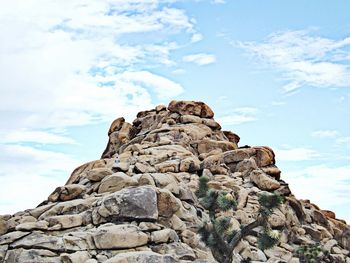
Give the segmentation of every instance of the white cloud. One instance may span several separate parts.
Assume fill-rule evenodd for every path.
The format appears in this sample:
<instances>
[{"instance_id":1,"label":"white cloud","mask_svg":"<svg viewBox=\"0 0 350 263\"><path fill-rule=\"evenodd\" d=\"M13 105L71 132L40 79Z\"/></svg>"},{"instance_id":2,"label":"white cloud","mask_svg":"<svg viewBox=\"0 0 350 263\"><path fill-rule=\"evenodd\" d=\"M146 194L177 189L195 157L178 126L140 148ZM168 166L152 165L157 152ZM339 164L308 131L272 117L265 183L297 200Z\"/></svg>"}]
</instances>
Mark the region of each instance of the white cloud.
<instances>
[{"instance_id":1,"label":"white cloud","mask_svg":"<svg viewBox=\"0 0 350 263\"><path fill-rule=\"evenodd\" d=\"M177 96L183 89L173 81L167 81L161 76L157 77L155 73L146 73L147 69L162 66L171 66L177 63L171 59L171 51L182 47L185 38L189 44L193 39L199 40L200 34L194 30L195 21L187 16L183 10L171 6L174 1L156 0L91 1L87 4L81 0L64 1L40 0L23 2L14 0L3 3L0 13L0 26L1 38L0 47L1 93L3 102L0 106L0 112L6 112L0 123L12 127L18 125L22 128L34 129L82 125L111 119L116 115L134 116L138 110L152 106L152 97L150 91L160 96ZM108 77L122 74L125 71L138 71L137 68L146 68L140 72L148 76L148 80L139 85L123 82L121 86L103 83ZM170 86L175 89L171 92L166 92ZM167 86L157 85L161 82Z\"/></svg>"},{"instance_id":2,"label":"white cloud","mask_svg":"<svg viewBox=\"0 0 350 263\"><path fill-rule=\"evenodd\" d=\"M270 35L267 40L261 43L253 42L239 42L233 44L239 46L245 49L258 59L275 68L281 72L283 77L287 81L283 89L288 92L292 91L306 85L317 87L337 88L342 87L349 87L350 79L349 55L350 37L338 40L315 36L307 31L288 31L286 32L280 32Z\"/></svg>"},{"instance_id":3,"label":"white cloud","mask_svg":"<svg viewBox=\"0 0 350 263\"><path fill-rule=\"evenodd\" d=\"M194 33L196 34L193 34L191 38L191 42L194 43L201 41L203 39L203 35L199 33Z\"/></svg>"},{"instance_id":4,"label":"white cloud","mask_svg":"<svg viewBox=\"0 0 350 263\"><path fill-rule=\"evenodd\" d=\"M251 122L257 120L257 119L256 115L258 111L256 108L250 107L240 107L242 108L237 108L231 111L229 115L223 116L218 118L218 122L222 125L238 125L244 123Z\"/></svg>"},{"instance_id":5,"label":"white cloud","mask_svg":"<svg viewBox=\"0 0 350 263\"><path fill-rule=\"evenodd\" d=\"M123 85L123 83L129 83L142 86L153 89L159 98L165 98L167 99L177 95L181 94L184 90L182 86L164 77L159 76L147 71L142 71L136 72L126 71L116 76L115 78L117 81L116 85L120 84Z\"/></svg>"},{"instance_id":6,"label":"white cloud","mask_svg":"<svg viewBox=\"0 0 350 263\"><path fill-rule=\"evenodd\" d=\"M311 134L313 137L320 138L335 138L340 134L337 131L333 130L317 130L319 131L315 131Z\"/></svg>"},{"instance_id":7,"label":"white cloud","mask_svg":"<svg viewBox=\"0 0 350 263\"><path fill-rule=\"evenodd\" d=\"M187 62L191 62L201 66L203 65L207 65L215 62L216 61L216 57L213 55L212 54L198 53L199 54L194 54L188 55L183 57L183 61Z\"/></svg>"},{"instance_id":8,"label":"white cloud","mask_svg":"<svg viewBox=\"0 0 350 263\"><path fill-rule=\"evenodd\" d=\"M299 147L301 148L278 149L275 149L276 159L278 161L304 161L316 159L320 157L321 155L316 151L312 149Z\"/></svg>"},{"instance_id":9,"label":"white cloud","mask_svg":"<svg viewBox=\"0 0 350 263\"><path fill-rule=\"evenodd\" d=\"M215 4L224 4L227 2L224 0L212 0L212 3Z\"/></svg>"},{"instance_id":10,"label":"white cloud","mask_svg":"<svg viewBox=\"0 0 350 263\"><path fill-rule=\"evenodd\" d=\"M71 172L81 162L69 155L57 152L33 148L28 146L10 145L0 145L1 154L0 159L0 184L3 188L0 192L0 214L13 213L28 208L34 207L46 199L51 192L58 186L64 184Z\"/></svg>"},{"instance_id":11,"label":"white cloud","mask_svg":"<svg viewBox=\"0 0 350 263\"><path fill-rule=\"evenodd\" d=\"M344 147L350 148L350 137L348 136L342 136L344 137L339 137L336 139L336 143L341 146L346 146Z\"/></svg>"},{"instance_id":12,"label":"white cloud","mask_svg":"<svg viewBox=\"0 0 350 263\"><path fill-rule=\"evenodd\" d=\"M155 68L176 66L171 53L203 38L195 29L196 21L174 5L177 0L92 0L88 2L81 0L24 0L3 1L0 11L0 89L1 93L0 116L1 137L0 150L0 185L6 185L6 191L1 192L0 212L4 214L6 209L17 210L18 207L33 206L31 195L36 196L35 203L46 197L57 185L59 181L63 184L72 169L79 164L74 157L62 153L45 150L45 144L73 144L74 140L56 130L110 121L119 116L124 116L130 121L138 111L153 107L155 100L168 99L184 91L181 85L155 73ZM21 143L40 143L43 148L39 149L21 145ZM16 197L20 191L22 196ZM45 196L41 195L45 191Z\"/></svg>"},{"instance_id":13,"label":"white cloud","mask_svg":"<svg viewBox=\"0 0 350 263\"><path fill-rule=\"evenodd\" d=\"M17 131L13 131L3 135L2 141L6 143L30 142L37 142L43 144L75 144L76 142L72 139L68 137L61 135L55 134L50 132L42 131L23 130L19 130Z\"/></svg>"},{"instance_id":14,"label":"white cloud","mask_svg":"<svg viewBox=\"0 0 350 263\"><path fill-rule=\"evenodd\" d=\"M345 166L331 167L324 165L316 165L297 170L282 173L282 177L290 184L292 192L299 198L308 199L317 204L324 209L331 209L335 204L338 206L346 204L349 205L350 195L350 183L349 178L350 170L350 166Z\"/></svg>"}]
</instances>

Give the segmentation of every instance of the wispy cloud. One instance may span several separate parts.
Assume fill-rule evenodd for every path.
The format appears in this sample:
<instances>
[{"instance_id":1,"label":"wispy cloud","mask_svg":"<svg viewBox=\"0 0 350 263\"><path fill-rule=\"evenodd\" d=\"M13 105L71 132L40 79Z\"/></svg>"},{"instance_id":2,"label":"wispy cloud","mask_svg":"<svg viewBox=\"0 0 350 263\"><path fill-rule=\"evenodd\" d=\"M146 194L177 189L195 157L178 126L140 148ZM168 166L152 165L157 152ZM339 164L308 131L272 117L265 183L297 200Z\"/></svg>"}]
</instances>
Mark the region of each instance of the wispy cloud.
<instances>
[{"instance_id":1,"label":"wispy cloud","mask_svg":"<svg viewBox=\"0 0 350 263\"><path fill-rule=\"evenodd\" d=\"M63 135L56 134L51 132L43 131L37 131L29 130L21 129L23 130L12 131L2 135L2 141L5 143L31 142L34 142L44 144L74 144L76 143L73 139ZM1 136L1 131L0 134Z\"/></svg>"},{"instance_id":2,"label":"wispy cloud","mask_svg":"<svg viewBox=\"0 0 350 263\"><path fill-rule=\"evenodd\" d=\"M306 161L316 159L320 157L322 155L316 151L312 149L308 148L298 147L299 148L274 149L274 150L276 154L276 160L279 161Z\"/></svg>"},{"instance_id":3,"label":"wispy cloud","mask_svg":"<svg viewBox=\"0 0 350 263\"><path fill-rule=\"evenodd\" d=\"M212 0L212 3L215 4L224 4L227 2L224 0Z\"/></svg>"},{"instance_id":4,"label":"wispy cloud","mask_svg":"<svg viewBox=\"0 0 350 263\"><path fill-rule=\"evenodd\" d=\"M119 116L123 116L130 121L138 111L153 107L155 102L174 97L182 93L184 89L180 84L164 75L157 74L155 69L177 67L177 62L172 55L174 51L199 41L204 37L195 28L196 21L176 5L177 0L92 0L88 2L81 0L64 1L46 0L13 0L2 3L0 11L0 81L1 85L0 124L1 130L0 155L0 183L3 187L0 199L0 214L31 206L45 198L57 185L63 184L71 171L79 164L75 157L62 152L48 150L47 143L56 145L77 143L68 135L56 131L73 127L108 122ZM39 145L41 149L33 147L22 145ZM23 194L26 198L27 203L23 203Z\"/></svg>"},{"instance_id":5,"label":"wispy cloud","mask_svg":"<svg viewBox=\"0 0 350 263\"><path fill-rule=\"evenodd\" d=\"M9 118L0 119L7 126L22 124L22 128L31 129L74 126L109 120L117 115L133 116L142 108L149 108L154 101L152 94L165 97L176 96L184 90L174 82L149 71L156 67L170 67L176 64L171 55L172 51L183 47L202 38L201 34L195 30L195 20L189 17L184 10L174 7L175 0L116 0L90 1L88 5L83 0L57 2L52 0L28 1L26 6L15 0L4 3L0 11L0 29L2 33L2 40L0 44L0 59L2 103L0 108ZM136 85L134 77L127 82L124 72L142 72L146 79ZM120 85L112 85L108 78L117 75L125 77ZM169 92L169 84L174 90ZM161 80L165 86L159 85ZM41 103L27 103L37 101Z\"/></svg>"},{"instance_id":6,"label":"wispy cloud","mask_svg":"<svg viewBox=\"0 0 350 263\"><path fill-rule=\"evenodd\" d=\"M25 209L34 207L46 199L49 194L58 186L64 184L70 173L73 169L79 165L80 161L69 155L63 153L33 148L34 147L15 145L0 145L1 154L0 159L0 184L2 187L2 191L0 191L0 214L13 213Z\"/></svg>"},{"instance_id":7,"label":"wispy cloud","mask_svg":"<svg viewBox=\"0 0 350 263\"><path fill-rule=\"evenodd\" d=\"M339 136L339 132L335 130L320 130L312 132L312 137L321 138L337 138L335 137Z\"/></svg>"},{"instance_id":8,"label":"wispy cloud","mask_svg":"<svg viewBox=\"0 0 350 263\"><path fill-rule=\"evenodd\" d=\"M340 166L332 167L325 165L316 165L297 170L284 172L282 177L289 183L293 192L298 198L311 199L311 201L316 203L324 209L331 209L336 205L349 204L350 196L350 182L349 178L350 170L350 166Z\"/></svg>"},{"instance_id":9,"label":"wispy cloud","mask_svg":"<svg viewBox=\"0 0 350 263\"><path fill-rule=\"evenodd\" d=\"M199 54L194 54L188 55L183 57L183 61L187 62L191 62L201 66L204 65L206 65L214 63L216 61L216 57L214 55L210 54L202 53L197 53Z\"/></svg>"},{"instance_id":10,"label":"wispy cloud","mask_svg":"<svg viewBox=\"0 0 350 263\"><path fill-rule=\"evenodd\" d=\"M257 120L257 114L258 110L257 108L249 107L244 107L240 108L237 108L233 110L230 111L230 114L223 116L222 116L218 118L218 122L223 125L237 125Z\"/></svg>"},{"instance_id":11,"label":"wispy cloud","mask_svg":"<svg viewBox=\"0 0 350 263\"><path fill-rule=\"evenodd\" d=\"M337 88L350 86L350 68L349 64L350 58L350 53L348 48L350 45L350 37L339 39L333 39L317 36L312 32L303 30L299 31L293 31L279 32L272 34L263 42L233 42L233 44L246 50L257 59L281 72L286 82L284 89L287 93L306 85L316 87Z\"/></svg>"}]
</instances>

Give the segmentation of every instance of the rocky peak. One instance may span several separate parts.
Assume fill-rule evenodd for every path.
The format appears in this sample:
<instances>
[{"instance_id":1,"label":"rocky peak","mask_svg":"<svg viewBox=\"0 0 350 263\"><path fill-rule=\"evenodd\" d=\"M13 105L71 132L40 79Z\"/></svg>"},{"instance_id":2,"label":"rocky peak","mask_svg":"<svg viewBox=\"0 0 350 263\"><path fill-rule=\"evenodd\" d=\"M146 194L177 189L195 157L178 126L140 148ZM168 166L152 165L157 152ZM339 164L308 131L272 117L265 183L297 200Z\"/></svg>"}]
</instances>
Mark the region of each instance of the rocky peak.
<instances>
[{"instance_id":1,"label":"rocky peak","mask_svg":"<svg viewBox=\"0 0 350 263\"><path fill-rule=\"evenodd\" d=\"M281 177L281 172L275 164L275 155L271 148L264 146L238 147L240 137L231 131L222 131L220 124L214 120L214 114L210 107L202 102L188 101L171 101L168 107L161 105L152 110L139 112L131 125L122 117L113 121L108 132L108 143L100 159L82 165L75 169L64 186L57 187L44 203L35 208L0 217L0 262L92 262L215 262L210 250L201 242L197 232L198 226L208 218L208 213L200 206L194 193L198 186L198 178L204 175L208 177L210 187L231 193L238 201L237 210L228 212L236 229L253 221L259 208L258 197L259 193L276 191L285 197L285 202L269 219L271 227L282 232L280 243L272 249L260 251L257 244L258 229L243 239L235 249L235 262L248 257L257 262L300 262L294 253L300 245L320 243L322 248L330 253L332 258L341 262L349 261L350 238L350 227L342 220L337 219L333 212L322 210L308 200L297 200Z\"/></svg>"}]
</instances>

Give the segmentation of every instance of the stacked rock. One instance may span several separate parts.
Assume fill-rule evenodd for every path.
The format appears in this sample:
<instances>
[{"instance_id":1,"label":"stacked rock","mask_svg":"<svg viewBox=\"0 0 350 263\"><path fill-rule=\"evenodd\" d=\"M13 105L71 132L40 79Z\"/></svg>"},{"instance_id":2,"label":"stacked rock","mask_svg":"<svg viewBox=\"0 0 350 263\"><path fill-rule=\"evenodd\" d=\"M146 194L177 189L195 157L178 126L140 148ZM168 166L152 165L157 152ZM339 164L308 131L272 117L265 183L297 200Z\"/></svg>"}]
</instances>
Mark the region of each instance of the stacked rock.
<instances>
[{"instance_id":1,"label":"stacked rock","mask_svg":"<svg viewBox=\"0 0 350 263\"><path fill-rule=\"evenodd\" d=\"M208 219L208 213L199 204L195 194L200 176L206 176L210 179L209 184L212 188L229 192L238 199L237 210L224 213L232 218L231 222L236 229L251 222L256 218L259 207L258 197L260 193L276 191L284 196L286 201L268 220L272 228L280 230L282 234L279 244L270 250L260 251L257 242L258 230L243 239L235 249L235 262L248 257L255 262L300 262L294 253L300 245L320 243L322 248L330 253L333 259L347 262L350 248L350 228L345 222L336 218L334 212L321 210L315 205L306 200L297 200L291 192L287 184L280 177L281 172L276 165L273 151L268 147L238 147L240 137L229 131L222 131L220 124L215 121L213 111L205 103L190 101L173 101L167 106L158 106L153 110L140 112L132 124L126 122L124 118L114 120L108 132L109 140L101 159L87 163L75 169L65 185L56 188L46 201L35 208L0 217L0 263L5 262L85 262L89 263L106 262L110 263L135 262L215 262L210 250L200 240L197 230L201 223Z\"/></svg>"}]
</instances>

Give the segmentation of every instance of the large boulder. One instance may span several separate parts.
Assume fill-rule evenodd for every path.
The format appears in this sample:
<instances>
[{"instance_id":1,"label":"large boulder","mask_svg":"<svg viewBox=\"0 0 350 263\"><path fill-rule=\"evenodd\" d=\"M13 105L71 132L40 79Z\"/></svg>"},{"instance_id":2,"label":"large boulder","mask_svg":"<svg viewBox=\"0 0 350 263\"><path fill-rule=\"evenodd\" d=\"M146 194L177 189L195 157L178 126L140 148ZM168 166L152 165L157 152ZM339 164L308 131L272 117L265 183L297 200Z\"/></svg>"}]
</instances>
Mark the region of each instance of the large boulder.
<instances>
[{"instance_id":1,"label":"large boulder","mask_svg":"<svg viewBox=\"0 0 350 263\"><path fill-rule=\"evenodd\" d=\"M152 187L143 186L141 187L124 189L106 196L96 203L95 207L92 213L93 219L97 224L100 217L106 218L110 220L114 219L115 220L129 219L148 220L155 220L158 218L157 197L156 192Z\"/></svg>"},{"instance_id":2,"label":"large boulder","mask_svg":"<svg viewBox=\"0 0 350 263\"><path fill-rule=\"evenodd\" d=\"M106 224L99 227L93 235L93 239L95 244L98 249L113 249L132 248L140 246L147 244L148 240L148 235L144 233L137 227L129 224L121 225Z\"/></svg>"},{"instance_id":3,"label":"large boulder","mask_svg":"<svg viewBox=\"0 0 350 263\"><path fill-rule=\"evenodd\" d=\"M202 118L211 118L214 116L214 112L211 110L209 106L202 102L188 101L176 101L174 100L169 103L168 108L169 111L178 113L182 115L193 115L198 116Z\"/></svg>"}]
</instances>

